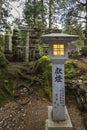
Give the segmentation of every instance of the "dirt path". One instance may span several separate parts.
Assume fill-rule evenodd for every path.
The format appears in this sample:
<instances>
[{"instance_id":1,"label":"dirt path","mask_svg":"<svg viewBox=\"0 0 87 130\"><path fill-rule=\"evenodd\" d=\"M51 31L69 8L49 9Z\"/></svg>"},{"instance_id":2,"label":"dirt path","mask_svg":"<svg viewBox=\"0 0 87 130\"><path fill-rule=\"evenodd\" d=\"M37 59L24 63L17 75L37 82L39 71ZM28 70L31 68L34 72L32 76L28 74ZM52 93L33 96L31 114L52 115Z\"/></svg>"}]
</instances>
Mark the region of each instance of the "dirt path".
<instances>
[{"instance_id":1,"label":"dirt path","mask_svg":"<svg viewBox=\"0 0 87 130\"><path fill-rule=\"evenodd\" d=\"M31 98L29 96L30 99L28 103L29 104L24 105L24 106L17 103L13 101L14 102L10 102L4 106L5 107L0 108L0 130L45 130L45 122L47 118L48 112L47 113L48 107L50 104L51 106L51 102L46 99L42 99L37 95L36 95ZM75 101L71 101L67 107L68 107L68 112L69 110L70 115L73 125L74 129L72 130L85 130L84 127L82 120L81 114L80 113L75 103L73 102Z\"/></svg>"},{"instance_id":2,"label":"dirt path","mask_svg":"<svg viewBox=\"0 0 87 130\"><path fill-rule=\"evenodd\" d=\"M73 125L73 130L85 130L82 117L81 114L81 113L78 108L75 102L75 101L72 100L70 104L69 102L69 106L67 106L70 117Z\"/></svg>"},{"instance_id":3,"label":"dirt path","mask_svg":"<svg viewBox=\"0 0 87 130\"><path fill-rule=\"evenodd\" d=\"M27 108L27 112L25 122L26 126L26 130L45 130L45 122L48 117L47 118L48 112L47 112L48 110L48 106L53 104L50 104L52 103L47 100L46 99L44 100L34 98L28 105ZM68 109L71 119L73 126L73 130L85 130L83 122L80 111L78 109L75 102L74 101L70 101L72 102L67 106L68 108Z\"/></svg>"},{"instance_id":4,"label":"dirt path","mask_svg":"<svg viewBox=\"0 0 87 130\"><path fill-rule=\"evenodd\" d=\"M48 112L47 114L48 105L52 104L50 102L46 100L35 99L31 102L30 102L27 108L27 114L25 122L26 124L26 130L45 130L45 121L47 118Z\"/></svg>"}]
</instances>

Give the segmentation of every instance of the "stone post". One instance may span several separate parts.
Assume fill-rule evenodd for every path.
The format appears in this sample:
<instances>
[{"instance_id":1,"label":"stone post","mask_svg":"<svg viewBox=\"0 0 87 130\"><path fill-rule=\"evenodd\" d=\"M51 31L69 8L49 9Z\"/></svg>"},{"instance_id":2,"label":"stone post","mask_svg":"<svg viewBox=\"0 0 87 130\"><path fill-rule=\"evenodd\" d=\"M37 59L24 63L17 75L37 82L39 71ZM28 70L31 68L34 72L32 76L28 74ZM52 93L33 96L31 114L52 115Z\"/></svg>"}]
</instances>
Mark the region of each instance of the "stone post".
<instances>
[{"instance_id":1,"label":"stone post","mask_svg":"<svg viewBox=\"0 0 87 130\"><path fill-rule=\"evenodd\" d=\"M26 51L25 56L25 61L28 62L29 60L29 29L27 32L26 38L26 42L25 53Z\"/></svg>"},{"instance_id":2,"label":"stone post","mask_svg":"<svg viewBox=\"0 0 87 130\"><path fill-rule=\"evenodd\" d=\"M9 36L9 51L13 52L12 51L12 38L13 37Z\"/></svg>"},{"instance_id":3,"label":"stone post","mask_svg":"<svg viewBox=\"0 0 87 130\"><path fill-rule=\"evenodd\" d=\"M53 120L57 120L55 121L59 120L62 121L60 120L65 120L65 93L64 78L64 64L53 64L52 67L52 76L53 80L52 78L53 83L52 87L53 85Z\"/></svg>"},{"instance_id":4,"label":"stone post","mask_svg":"<svg viewBox=\"0 0 87 130\"><path fill-rule=\"evenodd\" d=\"M12 36L6 35L5 36L5 51L9 51L12 52Z\"/></svg>"},{"instance_id":5,"label":"stone post","mask_svg":"<svg viewBox=\"0 0 87 130\"><path fill-rule=\"evenodd\" d=\"M52 94L53 98L53 106L49 106L48 109L48 120L46 122L46 130L72 130L72 124L67 110L65 106L65 86L64 69L64 64L65 62L68 58L68 42L70 42L74 40L74 41L78 39L78 36L74 35L64 34L60 34L56 33L54 34L50 34L44 35L42 36L43 40L47 43L49 43L50 47L50 58L53 64L52 65L52 86L53 96Z\"/></svg>"}]
</instances>

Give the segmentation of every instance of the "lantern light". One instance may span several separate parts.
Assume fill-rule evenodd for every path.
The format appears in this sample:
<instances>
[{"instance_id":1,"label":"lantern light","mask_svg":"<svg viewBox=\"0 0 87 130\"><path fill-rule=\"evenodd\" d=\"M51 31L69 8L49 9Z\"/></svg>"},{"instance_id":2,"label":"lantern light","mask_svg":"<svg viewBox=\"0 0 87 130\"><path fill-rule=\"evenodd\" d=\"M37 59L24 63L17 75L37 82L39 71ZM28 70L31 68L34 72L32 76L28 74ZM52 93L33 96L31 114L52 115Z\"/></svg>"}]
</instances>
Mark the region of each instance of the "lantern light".
<instances>
[{"instance_id":1,"label":"lantern light","mask_svg":"<svg viewBox=\"0 0 87 130\"><path fill-rule=\"evenodd\" d=\"M42 38L45 43L49 44L49 50L50 58L52 61L52 63L59 63L57 64L61 63L60 64L65 62L68 58L68 43L71 43L69 42L74 41L78 39L79 37L76 35L72 35L60 33L54 33L50 34L42 35Z\"/></svg>"},{"instance_id":2,"label":"lantern light","mask_svg":"<svg viewBox=\"0 0 87 130\"><path fill-rule=\"evenodd\" d=\"M53 56L64 56L65 54L65 48L64 44L59 44L55 43L54 45L53 43Z\"/></svg>"}]
</instances>

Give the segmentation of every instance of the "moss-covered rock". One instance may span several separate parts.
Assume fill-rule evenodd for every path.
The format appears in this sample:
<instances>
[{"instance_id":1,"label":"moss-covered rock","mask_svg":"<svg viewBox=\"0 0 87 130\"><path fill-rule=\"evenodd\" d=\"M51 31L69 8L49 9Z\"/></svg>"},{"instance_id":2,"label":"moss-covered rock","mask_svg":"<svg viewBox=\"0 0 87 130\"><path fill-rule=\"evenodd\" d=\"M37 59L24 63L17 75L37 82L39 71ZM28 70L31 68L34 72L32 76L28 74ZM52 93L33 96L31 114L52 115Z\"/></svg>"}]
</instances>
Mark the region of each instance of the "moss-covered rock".
<instances>
[{"instance_id":1,"label":"moss-covered rock","mask_svg":"<svg viewBox=\"0 0 87 130\"><path fill-rule=\"evenodd\" d=\"M43 56L38 60L37 61L35 67L35 73L40 74L42 74L47 68L49 64L50 63L51 63L49 56Z\"/></svg>"}]
</instances>

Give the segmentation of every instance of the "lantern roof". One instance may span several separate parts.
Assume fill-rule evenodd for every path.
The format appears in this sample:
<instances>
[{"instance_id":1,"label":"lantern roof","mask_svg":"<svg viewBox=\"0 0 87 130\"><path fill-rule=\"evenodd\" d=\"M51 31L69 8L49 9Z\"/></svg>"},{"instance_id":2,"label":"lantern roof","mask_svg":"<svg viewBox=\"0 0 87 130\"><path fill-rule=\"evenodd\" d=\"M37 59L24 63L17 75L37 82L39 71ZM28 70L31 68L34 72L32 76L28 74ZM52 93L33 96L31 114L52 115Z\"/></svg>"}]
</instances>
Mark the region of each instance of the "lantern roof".
<instances>
[{"instance_id":1,"label":"lantern roof","mask_svg":"<svg viewBox=\"0 0 87 130\"><path fill-rule=\"evenodd\" d=\"M41 36L43 40L47 43L50 43L51 41L51 43L56 41L59 42L68 42L75 41L80 37L77 35L73 35L61 33L53 33L49 34L46 34Z\"/></svg>"}]
</instances>

